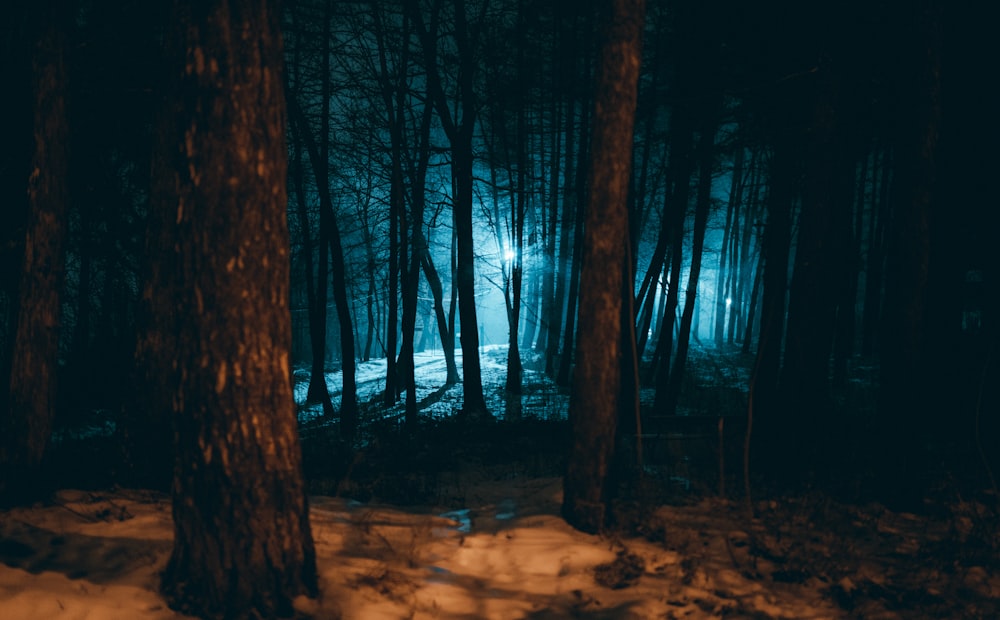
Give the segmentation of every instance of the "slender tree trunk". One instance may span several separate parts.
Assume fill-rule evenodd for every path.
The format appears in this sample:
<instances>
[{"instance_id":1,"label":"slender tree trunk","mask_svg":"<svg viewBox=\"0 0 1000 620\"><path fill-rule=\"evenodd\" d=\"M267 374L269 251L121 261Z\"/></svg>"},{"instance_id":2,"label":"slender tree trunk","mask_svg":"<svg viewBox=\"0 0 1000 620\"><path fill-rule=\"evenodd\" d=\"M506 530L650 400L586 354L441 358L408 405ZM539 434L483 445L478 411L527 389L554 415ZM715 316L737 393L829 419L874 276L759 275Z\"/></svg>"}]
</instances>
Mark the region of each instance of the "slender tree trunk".
<instances>
[{"instance_id":1,"label":"slender tree trunk","mask_svg":"<svg viewBox=\"0 0 1000 620\"><path fill-rule=\"evenodd\" d=\"M345 264L340 232L335 213L328 183L319 181L327 177L321 170L326 167L314 138L309 131L301 131L317 181L321 213L321 230L324 217L327 224L328 238L319 240L321 244L329 244L332 272L333 294L338 316L340 353L342 364L342 398L340 414L340 432L345 441L352 441L356 430L358 408L356 374L356 359L354 347L354 332L351 320L345 273ZM303 128L307 127L306 120L296 100L288 97L289 116Z\"/></svg>"},{"instance_id":2,"label":"slender tree trunk","mask_svg":"<svg viewBox=\"0 0 1000 620\"><path fill-rule=\"evenodd\" d=\"M574 125L574 102L568 99L566 103L565 128L566 154L565 158L564 185L562 195L562 215L556 228L559 232L558 262L552 311L549 317L549 327L548 346L546 354L546 375L556 379L558 370L561 366L560 357L566 348L560 346L561 342L564 315L570 311L566 308L566 292L572 268L575 237L570 235L574 228L570 223L576 221L575 214L571 219L570 214L575 212L570 207L576 203L573 198L576 185L573 180L574 170L574 140L576 133Z\"/></svg>"},{"instance_id":3,"label":"slender tree trunk","mask_svg":"<svg viewBox=\"0 0 1000 620\"><path fill-rule=\"evenodd\" d=\"M751 241L760 239L754 232L758 227L757 222L759 215L760 175L759 150L755 150L751 159L749 176L752 189L750 196L746 203L740 250L739 276L734 303L737 311L731 314L730 337L743 344L745 352L749 351L749 345L745 344L752 332L744 328L753 321L743 321L743 316L754 312L754 305L757 299L754 293L750 293L748 301L747 286L756 287L759 278L758 261L751 258Z\"/></svg>"},{"instance_id":4,"label":"slender tree trunk","mask_svg":"<svg viewBox=\"0 0 1000 620\"><path fill-rule=\"evenodd\" d=\"M434 311L444 354L446 362L446 385L453 385L459 381L459 377L454 353L455 347L453 321L445 311L443 299L443 288L440 278L428 252L422 260L421 264L434 300Z\"/></svg>"},{"instance_id":5,"label":"slender tree trunk","mask_svg":"<svg viewBox=\"0 0 1000 620\"><path fill-rule=\"evenodd\" d=\"M400 261L400 236L402 232L400 222L403 216L403 207L402 178L398 173L397 166L398 162L394 161L390 191L389 232L388 290L388 302L386 332L386 358L387 364L384 402L385 406L393 406L398 401L399 391L397 384L398 380L397 361L398 324Z\"/></svg>"},{"instance_id":6,"label":"slender tree trunk","mask_svg":"<svg viewBox=\"0 0 1000 620\"><path fill-rule=\"evenodd\" d=\"M459 58L457 98L461 112L453 117L437 71L436 32L426 28L416 3L411 0L406 5L421 40L428 72L427 77L429 94L450 142L452 176L454 189L453 220L457 246L457 273L454 287L458 292L458 302L461 325L461 344L463 356L463 403L462 414L474 418L489 416L482 387L482 377L479 353L479 339L475 292L473 223L473 165L474 161L473 142L477 104L474 89L475 65L472 46L475 38L469 30L464 3L460 0L454 0L454 36Z\"/></svg>"},{"instance_id":7,"label":"slender tree trunk","mask_svg":"<svg viewBox=\"0 0 1000 620\"><path fill-rule=\"evenodd\" d=\"M868 159L867 155L862 159L860 171L856 175L857 189L856 198L853 204L855 218L853 224L846 222L851 228L849 235L849 247L846 253L846 261L839 298L837 318L837 330L835 342L833 372L833 386L840 388L846 386L848 374L848 360L854 352L857 314L856 308L859 273L861 264L860 249L860 236L863 226L864 199L867 180L867 167Z\"/></svg>"},{"instance_id":8,"label":"slender tree trunk","mask_svg":"<svg viewBox=\"0 0 1000 620\"><path fill-rule=\"evenodd\" d=\"M684 234L684 223L690 191L691 177L693 170L693 121L690 111L683 104L674 109L674 123L671 128L670 169L672 191L668 192L667 203L664 207L664 216L672 219L667 225L671 233L670 250L670 262L668 276L668 289L652 366L656 383L656 399L653 410L664 411L668 407L665 398L669 388L675 319L678 305Z\"/></svg>"},{"instance_id":9,"label":"slender tree trunk","mask_svg":"<svg viewBox=\"0 0 1000 620\"><path fill-rule=\"evenodd\" d=\"M885 225L889 212L889 188L891 177L891 163L890 152L887 147L875 161L881 160L881 175L873 173L873 187L869 218L869 226L864 303L862 314L862 345L861 352L864 357L870 358L874 355L877 343L878 324L881 316L883 289L883 277L885 265ZM874 185L878 178L878 192Z\"/></svg>"},{"instance_id":10,"label":"slender tree trunk","mask_svg":"<svg viewBox=\"0 0 1000 620\"><path fill-rule=\"evenodd\" d=\"M517 97L516 123L517 127L517 141L515 145L517 162L515 193L512 200L510 217L512 230L513 262L511 269L511 294L509 340L507 372L505 388L508 394L508 412L515 418L520 418L520 397L523 370L519 345L519 331L521 319L524 249L524 221L527 210L527 189L526 185L528 161L527 124L525 108L527 102L523 91L519 90ZM518 3L518 18L519 22L518 69L519 77L524 78L525 68L523 32L524 9L523 0ZM517 406L509 406L514 402Z\"/></svg>"},{"instance_id":11,"label":"slender tree trunk","mask_svg":"<svg viewBox=\"0 0 1000 620\"><path fill-rule=\"evenodd\" d=\"M580 140L576 169L576 189L574 193L577 200L577 206L574 212L575 216L572 250L572 261L569 276L562 351L556 383L565 387L570 384L577 330L578 295L582 260L582 252L584 237L585 208L587 199L586 187L589 174L589 148L584 148L587 143L589 133L587 128L590 124L589 109L585 105L581 121Z\"/></svg>"},{"instance_id":12,"label":"slender tree trunk","mask_svg":"<svg viewBox=\"0 0 1000 620\"><path fill-rule=\"evenodd\" d=\"M557 258L557 232L559 229L559 184L562 156L562 132L558 130L562 121L562 110L557 94L553 92L552 103L551 138L547 221L542 217L542 225L547 227L543 239L541 299L538 342L535 349L544 353L546 371L549 367L549 353L553 346L552 342L553 334L558 341L558 328L553 332L552 325L557 309L561 313L561 306L557 306L556 298Z\"/></svg>"},{"instance_id":13,"label":"slender tree trunk","mask_svg":"<svg viewBox=\"0 0 1000 620\"><path fill-rule=\"evenodd\" d=\"M298 214L302 231L303 250L306 274L305 280L310 339L311 369L306 401L310 403L322 403L323 415L331 419L335 413L327 386L325 373L327 298L328 254L321 223L319 257L320 267L317 280L314 284L313 249L311 226L306 208L305 192L301 157L297 156L290 176L295 188ZM291 127L296 151L301 151L302 139L300 135L302 131L309 131L309 127L299 127L294 118Z\"/></svg>"},{"instance_id":14,"label":"slender tree trunk","mask_svg":"<svg viewBox=\"0 0 1000 620\"><path fill-rule=\"evenodd\" d=\"M798 182L798 151L795 136L781 135L775 147L770 166L769 183L768 218L763 239L762 257L763 261L761 315L753 405L755 425L754 438L758 447L753 452L762 458L762 464L771 467L779 467L778 462L787 463L778 457L788 447L781 436L784 431L780 414L778 384L780 373L782 344L785 325L785 301L788 290L788 267L790 250L792 205Z\"/></svg>"},{"instance_id":15,"label":"slender tree trunk","mask_svg":"<svg viewBox=\"0 0 1000 620\"><path fill-rule=\"evenodd\" d=\"M733 223L740 205L742 183L744 152L743 148L738 148L736 154L733 165L729 198L719 260L718 274L716 284L715 303L714 339L717 347L721 347L724 340L727 306L726 299L727 291L726 282L727 262L729 246L734 235L732 231ZM729 266L729 276L731 279L734 269Z\"/></svg>"},{"instance_id":16,"label":"slender tree trunk","mask_svg":"<svg viewBox=\"0 0 1000 620\"><path fill-rule=\"evenodd\" d=\"M155 330L148 344L170 389L176 453L173 488L174 547L162 579L163 593L174 609L203 617L291 616L293 598L318 593L315 554L309 523L290 377L289 244L286 217L286 157L281 47L277 12L269 3L246 0L234 3L176 2L167 43L171 72L172 113L162 119L159 166L151 211L161 230L152 249L159 268L146 291L162 287L167 302L153 309Z\"/></svg>"},{"instance_id":17,"label":"slender tree trunk","mask_svg":"<svg viewBox=\"0 0 1000 620\"><path fill-rule=\"evenodd\" d=\"M563 515L574 528L589 532L602 531L609 518L608 502L613 492L613 481L609 479L619 408L621 337L622 266L628 258L625 253L628 231L627 197L630 172L637 85L641 55L641 40L645 7L643 0L613 0L610 23L601 52L596 89L591 171L588 195L579 317L578 357L574 374L570 410L572 441L564 484Z\"/></svg>"},{"instance_id":18,"label":"slender tree trunk","mask_svg":"<svg viewBox=\"0 0 1000 620\"><path fill-rule=\"evenodd\" d=\"M699 281L706 228L711 202L712 172L715 154L714 141L717 125L714 111L709 111L700 131L698 150L699 165L699 179L693 232L691 262L685 297L685 302L678 334L677 350L671 372L666 394L662 397L658 392L655 401L665 403L665 409L658 411L666 415L675 415L685 370ZM660 383L658 390L663 387Z\"/></svg>"},{"instance_id":19,"label":"slender tree trunk","mask_svg":"<svg viewBox=\"0 0 1000 620\"><path fill-rule=\"evenodd\" d=\"M333 294L338 316L342 366L342 395L340 415L340 432L343 439L350 443L356 434L358 411L356 372L356 356L354 344L354 332L352 324L345 272L346 268L340 232L328 192L326 199L321 198L321 208L327 209L331 224L331 232L329 240L331 250L333 281Z\"/></svg>"},{"instance_id":20,"label":"slender tree trunk","mask_svg":"<svg viewBox=\"0 0 1000 620\"><path fill-rule=\"evenodd\" d=\"M759 293L761 287L762 275L764 270L763 259L763 252L758 257L754 270L753 282L748 307L747 316L741 350L745 354L749 354L751 347L753 338L754 328L756 322Z\"/></svg>"},{"instance_id":21,"label":"slender tree trunk","mask_svg":"<svg viewBox=\"0 0 1000 620\"><path fill-rule=\"evenodd\" d=\"M68 89L66 58L72 7L60 0L49 0L37 9L39 29L32 62L34 106L33 132L34 144L28 188L29 207L20 280L17 319L14 333L8 401L0 411L0 494L24 492L40 466L51 436L55 407L61 296L64 274L67 221L68 135L66 94Z\"/></svg>"}]
</instances>

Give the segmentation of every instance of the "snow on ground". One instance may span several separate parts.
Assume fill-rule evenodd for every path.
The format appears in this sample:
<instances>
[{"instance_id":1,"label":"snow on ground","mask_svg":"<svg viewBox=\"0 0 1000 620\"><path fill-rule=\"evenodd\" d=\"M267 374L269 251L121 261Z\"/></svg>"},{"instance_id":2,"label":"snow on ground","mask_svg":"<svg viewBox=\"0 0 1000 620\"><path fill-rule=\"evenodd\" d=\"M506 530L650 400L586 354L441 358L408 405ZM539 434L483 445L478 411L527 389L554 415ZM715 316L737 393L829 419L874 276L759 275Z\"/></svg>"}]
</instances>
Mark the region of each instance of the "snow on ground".
<instances>
[{"instance_id":1,"label":"snow on ground","mask_svg":"<svg viewBox=\"0 0 1000 620\"><path fill-rule=\"evenodd\" d=\"M708 504L687 509L673 509L664 515L670 525L670 546L641 539L609 539L576 532L557 516L561 482L550 478L481 486L479 504L457 512L409 511L329 497L313 497L311 513L323 594L319 600L299 600L298 608L319 618L371 619L472 618L497 619L587 617L600 618L709 618L731 613L755 614L777 618L836 618L839 612L819 595L814 584L774 588L742 575L716 543L715 557L704 557L705 539L721 541L722 532L695 526L700 514L707 517L719 507ZM157 593L158 576L169 556L172 532L169 499L155 493L123 490L105 493L61 491L48 503L0 512L0 617L11 620L42 618L94 620L184 618L168 609Z\"/></svg>"},{"instance_id":2,"label":"snow on ground","mask_svg":"<svg viewBox=\"0 0 1000 620\"><path fill-rule=\"evenodd\" d=\"M684 505L651 505L633 529L637 535L591 536L573 530L559 516L561 479L500 474L484 468L456 474L457 501L441 496L442 505L404 508L326 496L311 497L311 519L323 592L318 600L299 599L296 606L317 619L493 619L768 618L1000 618L997 514L987 499L950 502L925 515L894 512L878 505L846 506L821 495L757 500L754 519L747 516L743 503L690 495ZM158 578L169 557L173 533L169 497L147 491L117 489L103 492L64 490L36 505L0 511L0 620L68 619L73 620L179 619L158 594ZM421 416L452 415L461 405L461 384L431 398L445 382L441 351L418 355ZM568 397L528 369L523 416L564 419ZM483 370L488 403L496 417L503 417L504 347L484 349ZM359 365L360 400L371 401L384 387L384 361ZM331 391L339 395L341 377L328 375ZM299 376L295 392L300 404L306 387Z\"/></svg>"},{"instance_id":3,"label":"snow on ground","mask_svg":"<svg viewBox=\"0 0 1000 620\"><path fill-rule=\"evenodd\" d=\"M434 349L415 354L416 398L421 405L421 416L438 419L452 415L461 407L461 383L450 386L444 393L438 393L444 386L446 378L445 358L442 350ZM524 414L543 419L564 419L568 408L568 396L561 394L537 369L525 368L523 375L524 395L522 399ZM502 420L505 413L505 396L501 387L505 384L506 371L507 345L493 345L482 346L480 359L482 378L487 404L494 416ZM359 402L368 402L378 399L385 388L386 359L377 359L358 363L355 372ZM304 423L315 421L322 415L321 404L305 404L309 383L309 369L300 369L295 372L294 398L299 408L299 420ZM326 382L335 409L339 409L342 390L342 372L338 370L326 373ZM398 406L385 412L385 416L402 415L403 408L402 401ZM460 348L455 350L456 364L461 375L462 353Z\"/></svg>"},{"instance_id":4,"label":"snow on ground","mask_svg":"<svg viewBox=\"0 0 1000 620\"><path fill-rule=\"evenodd\" d=\"M822 525L810 521L818 504L806 502L789 506L758 502L759 519L745 520L741 506L713 498L682 506L661 506L650 519L655 528L642 537L594 536L575 531L557 516L562 484L557 477L508 481L481 480L470 492L470 506L457 510L400 508L329 497L312 497L311 513L322 591L319 600L299 599L296 607L318 619L428 619L687 618L993 618L998 610L1000 576L982 565L929 566L928 555L951 537L947 521L884 510L846 509ZM157 593L158 577L168 559L173 534L168 497L144 491L83 492L66 490L42 504L0 512L0 619L13 620L44 618L81 620L178 619Z\"/></svg>"}]
</instances>

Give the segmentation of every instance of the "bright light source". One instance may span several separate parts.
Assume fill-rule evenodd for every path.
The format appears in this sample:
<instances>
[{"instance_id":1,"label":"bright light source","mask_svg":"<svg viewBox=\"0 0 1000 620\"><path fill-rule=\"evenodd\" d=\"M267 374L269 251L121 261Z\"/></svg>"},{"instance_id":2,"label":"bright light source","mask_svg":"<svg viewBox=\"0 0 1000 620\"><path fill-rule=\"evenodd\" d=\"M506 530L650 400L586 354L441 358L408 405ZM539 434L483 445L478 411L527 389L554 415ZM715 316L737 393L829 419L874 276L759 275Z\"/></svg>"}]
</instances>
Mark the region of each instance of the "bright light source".
<instances>
[{"instance_id":1,"label":"bright light source","mask_svg":"<svg viewBox=\"0 0 1000 620\"><path fill-rule=\"evenodd\" d=\"M504 252L504 257L507 262L509 262L513 261L515 257L515 253L509 248L506 248Z\"/></svg>"},{"instance_id":2,"label":"bright light source","mask_svg":"<svg viewBox=\"0 0 1000 620\"><path fill-rule=\"evenodd\" d=\"M726 305L729 306L732 304L732 300L731 298L727 298L726 301Z\"/></svg>"}]
</instances>

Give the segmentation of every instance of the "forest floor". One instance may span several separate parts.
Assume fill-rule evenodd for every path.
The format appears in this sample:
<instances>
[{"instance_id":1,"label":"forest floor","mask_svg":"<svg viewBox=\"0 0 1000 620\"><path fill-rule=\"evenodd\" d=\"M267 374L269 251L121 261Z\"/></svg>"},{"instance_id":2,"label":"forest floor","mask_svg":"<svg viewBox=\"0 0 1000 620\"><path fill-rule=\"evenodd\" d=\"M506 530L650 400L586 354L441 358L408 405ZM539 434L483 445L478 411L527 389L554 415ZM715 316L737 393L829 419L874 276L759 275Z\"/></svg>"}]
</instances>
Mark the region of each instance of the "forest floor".
<instances>
[{"instance_id":1,"label":"forest floor","mask_svg":"<svg viewBox=\"0 0 1000 620\"><path fill-rule=\"evenodd\" d=\"M958 492L928 500L921 509L904 513L873 502L848 502L817 489L793 494L760 491L751 503L743 496L737 456L748 361L737 353L696 349L681 411L695 423L645 428L643 480L617 509L618 530L596 537L575 531L559 517L566 440L568 396L528 365L520 421L461 423L446 415L461 403L461 385L439 391L444 378L432 353L421 361L423 424L405 437L396 431L399 407L388 413L375 404L380 388L377 361L359 373L368 424L363 449L347 452L334 438L333 427L304 408L300 417L322 591L321 599L296 602L303 615L318 618L556 619L561 618L1000 618L1000 537L996 497L986 494L964 497ZM169 496L157 492L101 486L57 492L36 504L0 511L0 619L73 618L89 619L178 618L157 594L158 576L169 556L172 534ZM503 386L506 350L493 347L483 353L484 382L490 406L501 418L507 407Z\"/></svg>"}]
</instances>

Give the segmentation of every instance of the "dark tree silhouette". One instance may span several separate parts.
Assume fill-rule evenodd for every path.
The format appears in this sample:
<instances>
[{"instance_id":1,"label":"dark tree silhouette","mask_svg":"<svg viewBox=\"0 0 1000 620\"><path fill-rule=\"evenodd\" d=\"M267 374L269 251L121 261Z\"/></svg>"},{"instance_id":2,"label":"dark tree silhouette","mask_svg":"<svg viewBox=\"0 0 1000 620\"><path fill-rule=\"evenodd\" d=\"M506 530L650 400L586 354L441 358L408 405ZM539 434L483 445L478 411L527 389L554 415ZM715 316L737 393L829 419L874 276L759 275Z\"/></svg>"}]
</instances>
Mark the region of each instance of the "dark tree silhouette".
<instances>
[{"instance_id":1,"label":"dark tree silhouette","mask_svg":"<svg viewBox=\"0 0 1000 620\"><path fill-rule=\"evenodd\" d=\"M622 282L628 231L628 196L635 112L645 6L644 0L615 0L609 3L608 30L601 49L595 97L592 155L580 289L579 332L570 411L572 442L564 485L563 515L571 525L583 531L595 532L604 528L609 515L606 504L612 491L609 476L619 413Z\"/></svg>"},{"instance_id":2,"label":"dark tree silhouette","mask_svg":"<svg viewBox=\"0 0 1000 620\"><path fill-rule=\"evenodd\" d=\"M155 329L146 345L170 397L176 452L173 485L174 548L162 580L162 590L173 608L202 617L290 617L295 596L317 594L315 553L309 524L290 378L289 245L286 217L286 153L281 45L275 4L266 1L244 0L235 2L174 2L166 44L171 79L160 126L151 215L158 223L150 246L159 267L146 291L161 290L161 303L153 308Z\"/></svg>"},{"instance_id":3,"label":"dark tree silhouette","mask_svg":"<svg viewBox=\"0 0 1000 620\"><path fill-rule=\"evenodd\" d=\"M929 424L933 410L927 403L936 377L926 365L931 358L929 330L933 332L929 314L929 285L931 265L931 210L934 195L941 114L941 56L938 8L935 1L927 0L909 8L901 40L906 52L898 78L901 107L907 111L899 115L895 129L896 155L891 194L891 215L887 230L888 252L885 276L885 293L880 344L882 364L880 411L878 427L879 453L884 460L879 469L884 495L907 503L916 502L922 495L928 457L923 448L929 433L934 432Z\"/></svg>"},{"instance_id":4,"label":"dark tree silhouette","mask_svg":"<svg viewBox=\"0 0 1000 620\"><path fill-rule=\"evenodd\" d=\"M473 23L469 23L464 2L457 0L453 3L453 34L458 64L456 84L458 105L455 111L450 106L438 67L436 28L439 17L437 11L431 19L431 27L425 25L415 0L409 0L406 5L421 43L427 71L428 95L433 103L449 141L454 194L453 215L457 248L457 287L461 333L463 388L463 414L476 418L490 415L483 392L479 345L478 321L475 300L475 279L473 225L473 165L474 161L473 138L478 108L475 86L476 63L474 56L475 46L485 18L481 13ZM483 11L487 8L485 3L480 6Z\"/></svg>"},{"instance_id":5,"label":"dark tree silhouette","mask_svg":"<svg viewBox=\"0 0 1000 620\"><path fill-rule=\"evenodd\" d=\"M0 494L8 487L29 485L40 464L51 436L55 405L61 295L64 273L67 208L68 131L66 108L67 82L66 52L71 13L67 1L53 0L35 9L39 31L32 60L34 108L33 136L34 140L28 189L29 206L20 279L17 317L14 331L8 401L0 411Z\"/></svg>"}]
</instances>

